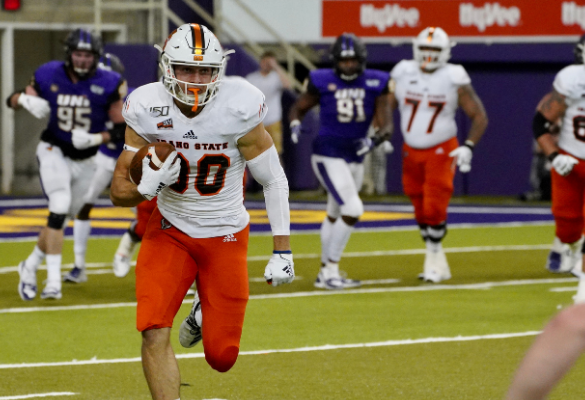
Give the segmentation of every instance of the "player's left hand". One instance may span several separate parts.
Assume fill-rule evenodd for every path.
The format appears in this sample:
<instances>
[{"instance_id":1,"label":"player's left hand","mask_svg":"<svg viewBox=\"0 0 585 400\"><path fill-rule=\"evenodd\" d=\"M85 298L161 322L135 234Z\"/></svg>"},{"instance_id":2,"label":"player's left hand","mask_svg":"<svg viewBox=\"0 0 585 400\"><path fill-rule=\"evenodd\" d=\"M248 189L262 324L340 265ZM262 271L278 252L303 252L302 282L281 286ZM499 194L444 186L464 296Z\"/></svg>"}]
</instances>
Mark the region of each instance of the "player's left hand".
<instances>
[{"instance_id":1,"label":"player's left hand","mask_svg":"<svg viewBox=\"0 0 585 400\"><path fill-rule=\"evenodd\" d=\"M465 145L463 145L450 152L449 156L455 158L454 163L455 161L461 173L466 173L470 172L471 168L472 152L471 148Z\"/></svg>"},{"instance_id":2,"label":"player's left hand","mask_svg":"<svg viewBox=\"0 0 585 400\"><path fill-rule=\"evenodd\" d=\"M283 253L279 252L272 255L266 267L264 276L268 284L270 284L275 287L282 284L291 283L294 279L295 276L294 271L294 265L292 253Z\"/></svg>"},{"instance_id":3,"label":"player's left hand","mask_svg":"<svg viewBox=\"0 0 585 400\"><path fill-rule=\"evenodd\" d=\"M571 172L573 168L579 161L575 158L569 155L555 153L557 154L552 158L551 163L552 161L552 166L559 175L563 176L567 176Z\"/></svg>"},{"instance_id":4,"label":"player's left hand","mask_svg":"<svg viewBox=\"0 0 585 400\"><path fill-rule=\"evenodd\" d=\"M371 138L367 137L366 138L362 138L355 141L356 153L359 157L366 154L373 150L376 146L375 142L371 139Z\"/></svg>"},{"instance_id":5,"label":"player's left hand","mask_svg":"<svg viewBox=\"0 0 585 400\"><path fill-rule=\"evenodd\" d=\"M103 141L103 137L101 133L93 134L89 133L81 128L74 128L71 132L71 137L73 145L77 149L81 150L100 145Z\"/></svg>"},{"instance_id":6,"label":"player's left hand","mask_svg":"<svg viewBox=\"0 0 585 400\"><path fill-rule=\"evenodd\" d=\"M392 144L388 141L386 139L381 145L384 152L384 153L389 154L393 153L394 152L394 148Z\"/></svg>"}]
</instances>

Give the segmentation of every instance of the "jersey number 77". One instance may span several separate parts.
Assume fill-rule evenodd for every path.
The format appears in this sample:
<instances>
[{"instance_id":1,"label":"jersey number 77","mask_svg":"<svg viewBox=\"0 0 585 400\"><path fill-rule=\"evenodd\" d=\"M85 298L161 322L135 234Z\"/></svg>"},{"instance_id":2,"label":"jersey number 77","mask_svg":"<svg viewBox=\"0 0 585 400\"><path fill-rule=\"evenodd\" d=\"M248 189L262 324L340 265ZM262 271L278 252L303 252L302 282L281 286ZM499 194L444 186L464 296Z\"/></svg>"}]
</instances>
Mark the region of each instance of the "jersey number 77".
<instances>
[{"instance_id":1,"label":"jersey number 77","mask_svg":"<svg viewBox=\"0 0 585 400\"><path fill-rule=\"evenodd\" d=\"M428 102L428 107L436 108L435 109L434 113L429 123L426 133L431 135L435 121L438 115L446 104L445 102ZM407 128L407 132L410 132L411 127L419 106L421 100L414 99L410 98L405 98L405 104L409 104L412 105L412 111Z\"/></svg>"}]
</instances>

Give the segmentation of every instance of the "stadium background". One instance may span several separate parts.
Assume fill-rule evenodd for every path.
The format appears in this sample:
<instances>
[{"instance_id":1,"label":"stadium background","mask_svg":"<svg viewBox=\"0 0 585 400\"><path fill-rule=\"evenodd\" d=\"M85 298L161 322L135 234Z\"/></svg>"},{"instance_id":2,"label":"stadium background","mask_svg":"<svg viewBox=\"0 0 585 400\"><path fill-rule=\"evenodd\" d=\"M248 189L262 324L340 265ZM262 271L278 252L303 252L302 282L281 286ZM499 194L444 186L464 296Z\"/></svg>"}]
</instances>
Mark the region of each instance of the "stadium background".
<instances>
[{"instance_id":1,"label":"stadium background","mask_svg":"<svg viewBox=\"0 0 585 400\"><path fill-rule=\"evenodd\" d=\"M449 233L444 242L454 278L441 285L427 285L417 280L425 254L409 204L395 204L405 198L378 198L366 204L366 214L348 245L341 268L364 281L364 288L333 293L316 290L312 285L319 261L319 223L324 215L324 202L292 202L296 281L275 291L261 278L271 243L263 202L247 202L253 222L249 259L251 297L242 342L242 355L230 374L216 374L204 363L201 346L190 351L179 347L176 330L172 336L183 374L183 398L213 399L367 399L378 398L423 399L501 399L520 360L542 325L560 308L571 304L577 280L569 275L552 275L543 268L554 233L548 202L524 208L511 199L527 189L532 150L531 121L537 101L550 89L556 71L573 62L573 46L585 27L585 0L413 1L273 0L129 0L22 0L19 11L0 11L1 98L24 86L40 63L64 57L61 42L68 31L79 26L102 30L107 50L122 58L131 87L157 79L156 51L151 43L160 43L182 21L203 23L215 30L226 48L237 49L228 64L228 74L244 75L257 67L257 57L264 48L276 51L280 62L301 82L310 66L330 67L327 50L337 34L353 30L368 43L369 67L390 70L397 61L411 57L410 38L427 25L442 25L457 43L451 61L465 65L490 117L489 129L475 151L472 171L468 176L456 175L456 195L482 195L478 197L457 196L449 210ZM88 248L88 283L68 286L60 302L35 301L24 304L17 295L17 264L28 254L38 231L46 222L46 208L40 194L34 151L43 125L24 112L15 113L2 102L0 155L3 197L0 201L0 399L36 398L149 399L140 364L139 336L134 329L135 302L133 273L121 280L111 274L111 259L122 233L134 216L128 209L110 207L109 199L101 198L92 214L93 235ZM285 163L292 190L314 190L318 185L309 166L310 141L319 126L315 112L304 121L306 133L297 147L286 145ZM582 378L585 362L581 362L556 390L553 399L583 398ZM389 156L387 180L389 192L401 195L399 151ZM64 271L73 266L72 240L65 240ZM466 117L457 116L461 138L468 130ZM181 319L189 310L191 299L187 299L177 317ZM288 107L296 94L290 91L282 100ZM397 132L392 142L397 150L402 140ZM491 205L460 205L480 200Z\"/></svg>"},{"instance_id":2,"label":"stadium background","mask_svg":"<svg viewBox=\"0 0 585 400\"><path fill-rule=\"evenodd\" d=\"M353 31L365 39L369 50L368 67L389 70L400 60L411 57L410 38L427 25L442 25L457 44L453 49L451 62L463 64L470 74L474 87L485 105L490 121L487 131L474 156L473 169L467 176L456 175L456 194L514 196L530 188L528 181L532 151L531 119L537 102L550 89L555 73L573 60L572 49L583 28L585 21L579 21L584 5L574 1L503 0L498 2L441 0L433 1L384 1L302 0L298 1L228 0L109 1L105 0L22 0L19 11L0 11L0 31L2 35L2 98L16 89L24 87L37 66L46 61L64 57L60 42L68 30L80 25L102 30L107 50L119 56L127 68L126 76L131 87L157 79L156 51L152 46L153 42L162 43L167 32L183 21L204 23L213 28L226 48L237 49L228 64L228 75L244 75L256 68L258 56L263 49L275 50L282 65L301 83L310 68L331 66L327 50L334 37L345 31ZM15 113L2 104L2 140L0 144L3 194L40 194L34 149L42 124L23 113ZM310 143L319 126L314 113L304 122L305 134L298 146L292 146L288 139L285 111L285 165L292 190L316 189L318 185L309 164ZM387 184L389 193L401 193L399 151L388 160ZM468 121L460 111L457 118L460 138L466 136ZM286 111L294 99L294 91L282 96ZM401 135L397 133L393 139L394 148L400 149Z\"/></svg>"}]
</instances>

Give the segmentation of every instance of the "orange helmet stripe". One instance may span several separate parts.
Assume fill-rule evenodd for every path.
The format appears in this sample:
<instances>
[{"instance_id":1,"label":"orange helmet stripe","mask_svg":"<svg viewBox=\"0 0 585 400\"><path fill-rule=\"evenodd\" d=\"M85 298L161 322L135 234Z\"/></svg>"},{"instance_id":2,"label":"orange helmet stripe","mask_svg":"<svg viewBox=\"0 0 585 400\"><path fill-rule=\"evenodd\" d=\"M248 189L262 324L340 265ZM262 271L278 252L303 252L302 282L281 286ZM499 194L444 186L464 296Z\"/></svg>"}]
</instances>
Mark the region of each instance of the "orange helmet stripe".
<instances>
[{"instance_id":1,"label":"orange helmet stripe","mask_svg":"<svg viewBox=\"0 0 585 400\"><path fill-rule=\"evenodd\" d=\"M197 55L201 55L205 53L204 44L204 34L200 24L190 24L192 29L192 35L194 49L194 53L193 54Z\"/></svg>"},{"instance_id":2,"label":"orange helmet stripe","mask_svg":"<svg viewBox=\"0 0 585 400\"><path fill-rule=\"evenodd\" d=\"M430 27L429 30L427 38L427 42L432 42L432 39L435 31L435 27Z\"/></svg>"}]
</instances>

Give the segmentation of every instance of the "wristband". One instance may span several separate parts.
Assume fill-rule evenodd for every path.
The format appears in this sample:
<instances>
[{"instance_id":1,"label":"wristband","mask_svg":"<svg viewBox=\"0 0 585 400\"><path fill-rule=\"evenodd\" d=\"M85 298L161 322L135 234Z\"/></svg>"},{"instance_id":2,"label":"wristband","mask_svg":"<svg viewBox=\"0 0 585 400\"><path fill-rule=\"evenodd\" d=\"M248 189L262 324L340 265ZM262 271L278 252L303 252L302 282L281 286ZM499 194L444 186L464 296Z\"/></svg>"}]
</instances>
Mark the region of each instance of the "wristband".
<instances>
[{"instance_id":1,"label":"wristband","mask_svg":"<svg viewBox=\"0 0 585 400\"><path fill-rule=\"evenodd\" d=\"M464 142L464 146L468 147L469 149L473 151L475 146L475 143L469 139Z\"/></svg>"},{"instance_id":2,"label":"wristband","mask_svg":"<svg viewBox=\"0 0 585 400\"><path fill-rule=\"evenodd\" d=\"M554 162L553 161L559 154L559 152L558 151L554 151L554 152L547 156L547 157L550 162Z\"/></svg>"},{"instance_id":3,"label":"wristband","mask_svg":"<svg viewBox=\"0 0 585 400\"><path fill-rule=\"evenodd\" d=\"M299 125L301 125L301 124L300 120L296 119L295 119L291 121L289 127L291 128L295 127Z\"/></svg>"}]
</instances>

